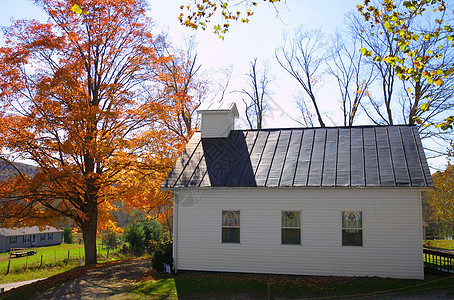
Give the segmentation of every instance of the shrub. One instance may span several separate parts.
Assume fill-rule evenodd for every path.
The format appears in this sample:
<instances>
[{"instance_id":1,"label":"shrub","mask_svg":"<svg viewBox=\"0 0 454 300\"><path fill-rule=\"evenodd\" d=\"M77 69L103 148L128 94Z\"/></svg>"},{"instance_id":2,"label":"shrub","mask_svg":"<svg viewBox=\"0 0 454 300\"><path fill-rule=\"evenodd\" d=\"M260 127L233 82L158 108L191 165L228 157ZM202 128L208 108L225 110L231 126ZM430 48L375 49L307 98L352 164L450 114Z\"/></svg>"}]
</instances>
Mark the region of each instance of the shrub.
<instances>
[{"instance_id":1,"label":"shrub","mask_svg":"<svg viewBox=\"0 0 454 300\"><path fill-rule=\"evenodd\" d=\"M108 231L104 231L102 235L102 242L109 248L114 249L117 247L119 240L119 236L114 232Z\"/></svg>"},{"instance_id":2,"label":"shrub","mask_svg":"<svg viewBox=\"0 0 454 300\"><path fill-rule=\"evenodd\" d=\"M153 241L159 241L162 239L163 233L162 225L157 221L156 220L153 220L149 221L141 221L142 226L147 244L148 244Z\"/></svg>"},{"instance_id":3,"label":"shrub","mask_svg":"<svg viewBox=\"0 0 454 300\"><path fill-rule=\"evenodd\" d=\"M142 226L138 223L134 223L129 226L125 229L124 236L125 240L129 245L130 250L134 255L139 256L143 254L145 250L146 246L146 244L144 232Z\"/></svg>"},{"instance_id":4,"label":"shrub","mask_svg":"<svg viewBox=\"0 0 454 300\"><path fill-rule=\"evenodd\" d=\"M163 232L161 224L155 220L148 221L148 220L141 219L136 221L126 228L124 236L125 240L129 245L131 251L134 255L139 256L143 254L147 250L149 254L153 253L156 244L162 240Z\"/></svg>"},{"instance_id":5,"label":"shrub","mask_svg":"<svg viewBox=\"0 0 454 300\"><path fill-rule=\"evenodd\" d=\"M154 252L154 254L152 260L152 265L153 269L160 271L164 271L164 267L163 265L164 263L169 264L172 268L173 260L172 250L173 248L173 244L171 240L163 242L162 242L158 244Z\"/></svg>"},{"instance_id":6,"label":"shrub","mask_svg":"<svg viewBox=\"0 0 454 300\"><path fill-rule=\"evenodd\" d=\"M67 227L66 226L63 230L63 237L64 243L68 244L72 244L74 240L71 228Z\"/></svg>"}]
</instances>

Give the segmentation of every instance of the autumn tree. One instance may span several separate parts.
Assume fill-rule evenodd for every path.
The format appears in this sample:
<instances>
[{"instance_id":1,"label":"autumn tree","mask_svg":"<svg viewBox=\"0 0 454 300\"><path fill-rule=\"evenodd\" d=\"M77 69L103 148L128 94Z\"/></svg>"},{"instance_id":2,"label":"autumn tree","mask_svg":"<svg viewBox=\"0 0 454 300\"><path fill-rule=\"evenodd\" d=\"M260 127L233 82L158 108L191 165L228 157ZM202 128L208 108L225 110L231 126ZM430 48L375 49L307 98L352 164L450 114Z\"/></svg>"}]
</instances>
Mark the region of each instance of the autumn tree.
<instances>
[{"instance_id":1,"label":"autumn tree","mask_svg":"<svg viewBox=\"0 0 454 300\"><path fill-rule=\"evenodd\" d=\"M251 19L254 13L254 8L258 5L259 1L249 0L231 0L227 1L219 0L183 0L180 7L181 11L179 18L180 23L189 28L206 30L209 26L210 22L214 21L213 32L223 38L225 33L227 33L230 27L230 22L238 21L242 23L248 23ZM275 3L281 2L279 0L265 0L265 2L271 3L276 10Z\"/></svg>"},{"instance_id":2,"label":"autumn tree","mask_svg":"<svg viewBox=\"0 0 454 300\"><path fill-rule=\"evenodd\" d=\"M63 218L70 218L83 232L86 264L96 264L96 230L115 229L115 223L110 213L116 210L116 203L119 199L125 207L157 208L161 205L168 205L169 195L157 191L161 181L173 164L174 158L192 131L177 132L169 129L169 118L181 114L181 105L176 108L168 103L182 102L191 112L192 98L187 88L169 95L169 83L188 82L187 74L179 66L169 72L168 67L176 59L175 66L192 65L160 52L156 46L157 41L151 34L151 21L146 15L146 2L139 0L34 0L36 4L49 16L49 22L43 23L33 20L16 21L5 31L6 45L0 49L0 140L3 160L11 161L17 158L33 162L39 171L33 178L21 173L0 184L0 218L4 226L54 225ZM165 109L168 113L163 121Z\"/></svg>"},{"instance_id":3,"label":"autumn tree","mask_svg":"<svg viewBox=\"0 0 454 300\"><path fill-rule=\"evenodd\" d=\"M452 128L453 116L445 115L441 121L434 120L430 121L419 115L417 111L426 111L439 107L433 100L432 94L439 87L446 85L452 85L452 76L454 69L453 62L448 60L452 53L448 49L454 45L454 38L452 20L452 9L448 10L448 4L443 0L419 0L398 2L391 0L384 0L373 3L364 0L364 5L357 6L365 21L373 28L377 27L381 29L378 33L382 36L391 36L395 47L387 49L382 53L376 54L370 46L362 49L363 53L373 57L374 61L386 63L401 80L414 82L409 95L415 100L410 111L412 115L412 122L429 125L434 124L443 129ZM428 84L436 87L432 93L423 94L418 98L424 89L428 89Z\"/></svg>"},{"instance_id":4,"label":"autumn tree","mask_svg":"<svg viewBox=\"0 0 454 300\"><path fill-rule=\"evenodd\" d=\"M436 231L441 238L446 238L454 233L454 165L449 164L445 171L439 171L432 175L436 190L425 192L423 198L424 218Z\"/></svg>"}]
</instances>

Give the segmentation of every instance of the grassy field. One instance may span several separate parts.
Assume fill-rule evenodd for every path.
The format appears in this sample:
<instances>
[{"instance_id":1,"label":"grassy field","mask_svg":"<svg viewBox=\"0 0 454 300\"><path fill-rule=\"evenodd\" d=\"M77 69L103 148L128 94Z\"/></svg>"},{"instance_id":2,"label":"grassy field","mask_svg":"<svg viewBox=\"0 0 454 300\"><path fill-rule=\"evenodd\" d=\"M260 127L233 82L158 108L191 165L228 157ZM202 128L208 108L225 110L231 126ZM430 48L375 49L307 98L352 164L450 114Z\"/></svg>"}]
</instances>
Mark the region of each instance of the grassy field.
<instances>
[{"instance_id":1,"label":"grassy field","mask_svg":"<svg viewBox=\"0 0 454 300\"><path fill-rule=\"evenodd\" d=\"M424 247L438 249L454 249L454 240L425 240L424 243Z\"/></svg>"},{"instance_id":2,"label":"grassy field","mask_svg":"<svg viewBox=\"0 0 454 300\"><path fill-rule=\"evenodd\" d=\"M134 295L133 299L183 299L187 298L194 299L223 299L241 296L252 299L263 299L267 297L268 282L274 284L276 298L298 299L307 298L344 297L350 299L362 299L367 297L398 296L431 298L437 296L448 298L454 298L454 277L443 277L427 275L425 281L415 280L405 280L374 278L358 278L295 276L286 276L242 274L188 272L179 274L174 277L166 276L138 283L131 293Z\"/></svg>"},{"instance_id":3,"label":"grassy field","mask_svg":"<svg viewBox=\"0 0 454 300\"><path fill-rule=\"evenodd\" d=\"M84 249L83 245L75 244L62 244L60 245L36 248L28 248L36 251L36 255L15 258L11 258L7 252L0 254L0 279L0 283L4 283L42 278L57 274L71 269L78 266L80 259L83 266L84 256ZM107 259L107 248L103 248L98 241L98 261L101 262L111 260L118 258L118 251L114 252L111 249ZM8 271L8 263L9 265L9 273L6 275Z\"/></svg>"}]
</instances>

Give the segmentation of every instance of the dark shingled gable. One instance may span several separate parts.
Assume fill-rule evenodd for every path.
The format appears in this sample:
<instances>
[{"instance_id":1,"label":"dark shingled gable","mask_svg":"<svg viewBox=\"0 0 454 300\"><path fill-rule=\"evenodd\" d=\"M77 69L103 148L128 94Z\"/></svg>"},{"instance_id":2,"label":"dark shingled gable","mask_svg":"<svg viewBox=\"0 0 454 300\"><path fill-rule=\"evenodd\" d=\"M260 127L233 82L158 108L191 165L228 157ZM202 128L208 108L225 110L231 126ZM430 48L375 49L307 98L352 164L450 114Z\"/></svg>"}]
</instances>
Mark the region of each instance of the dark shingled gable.
<instances>
[{"instance_id":1,"label":"dark shingled gable","mask_svg":"<svg viewBox=\"0 0 454 300\"><path fill-rule=\"evenodd\" d=\"M433 183L416 126L371 126L289 129L245 130L233 130L227 138L201 138L200 132L195 133L179 158L163 184L163 188L200 187L371 187L433 187Z\"/></svg>"}]
</instances>

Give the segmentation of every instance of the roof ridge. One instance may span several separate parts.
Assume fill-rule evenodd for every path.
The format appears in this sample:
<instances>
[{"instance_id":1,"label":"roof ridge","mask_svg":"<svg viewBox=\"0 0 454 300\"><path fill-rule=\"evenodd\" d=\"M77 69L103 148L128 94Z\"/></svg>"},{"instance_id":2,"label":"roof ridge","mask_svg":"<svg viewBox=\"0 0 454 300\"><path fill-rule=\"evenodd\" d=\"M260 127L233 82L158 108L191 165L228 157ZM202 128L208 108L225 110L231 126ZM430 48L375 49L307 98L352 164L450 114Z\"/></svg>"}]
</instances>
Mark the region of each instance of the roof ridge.
<instances>
[{"instance_id":1,"label":"roof ridge","mask_svg":"<svg viewBox=\"0 0 454 300\"><path fill-rule=\"evenodd\" d=\"M387 128L392 127L409 127L414 128L418 127L416 125L402 124L397 124L393 125L365 125L345 126L341 126L309 127L276 127L272 128L252 129L235 129L230 131L252 131L250 132L257 131L267 131L288 130L296 130L294 129L303 130L324 129L330 129L353 128L351 129L358 128L379 128L383 127ZM200 133L200 130L195 131Z\"/></svg>"}]
</instances>

